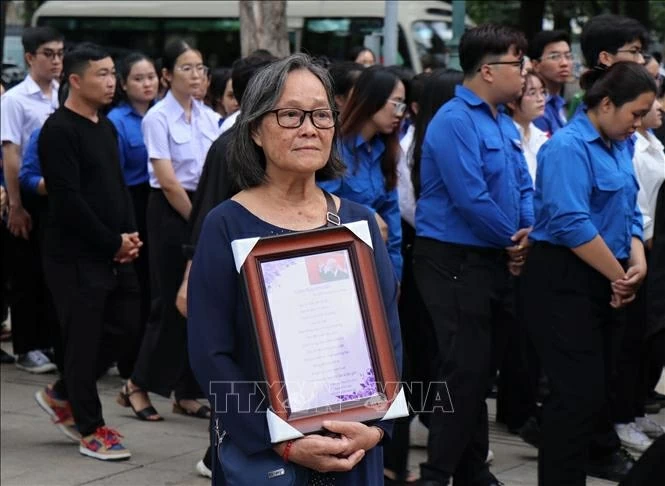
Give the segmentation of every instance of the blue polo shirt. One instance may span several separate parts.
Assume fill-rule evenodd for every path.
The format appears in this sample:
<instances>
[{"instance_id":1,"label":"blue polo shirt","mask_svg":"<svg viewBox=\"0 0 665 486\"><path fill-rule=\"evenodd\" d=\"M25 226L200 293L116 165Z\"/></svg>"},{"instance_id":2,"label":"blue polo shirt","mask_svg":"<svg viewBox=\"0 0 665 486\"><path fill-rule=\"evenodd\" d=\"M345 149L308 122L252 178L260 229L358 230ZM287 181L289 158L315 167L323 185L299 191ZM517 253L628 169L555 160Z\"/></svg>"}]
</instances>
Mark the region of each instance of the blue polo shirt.
<instances>
[{"instance_id":1,"label":"blue polo shirt","mask_svg":"<svg viewBox=\"0 0 665 486\"><path fill-rule=\"evenodd\" d=\"M148 172L148 156L141 128L143 117L133 109L129 103L123 103L109 112L108 117L114 125L118 133L118 140L120 161L126 184L132 186L147 183L149 179Z\"/></svg>"},{"instance_id":2,"label":"blue polo shirt","mask_svg":"<svg viewBox=\"0 0 665 486\"><path fill-rule=\"evenodd\" d=\"M545 110L543 115L532 122L536 125L536 127L549 134L550 136L558 130L566 125L567 121L564 107L566 103L565 99L559 95L548 95L545 105Z\"/></svg>"},{"instance_id":3,"label":"blue polo shirt","mask_svg":"<svg viewBox=\"0 0 665 486\"><path fill-rule=\"evenodd\" d=\"M38 154L38 141L41 131L41 127L33 131L29 139L24 152L23 158L19 172L19 183L22 190L38 195L37 188L39 183L43 177L42 175L41 166Z\"/></svg>"},{"instance_id":4,"label":"blue polo shirt","mask_svg":"<svg viewBox=\"0 0 665 486\"><path fill-rule=\"evenodd\" d=\"M544 241L554 244L574 248L587 243L600 234L616 258L622 259L630 257L631 241L633 236L641 239L643 231L641 213L637 204L638 184L634 171L628 143L612 141L611 148L607 146L585 112L576 116L568 125L556 133L538 152L538 174L534 201L536 223L530 237L535 241Z\"/></svg>"},{"instance_id":5,"label":"blue polo shirt","mask_svg":"<svg viewBox=\"0 0 665 486\"><path fill-rule=\"evenodd\" d=\"M521 147L520 136L511 118L500 112L495 117L487 103L466 87L457 85L454 98L439 109L427 129L422 149L421 166L421 194L416 211L416 232L418 236L430 238L444 242L483 247L502 248L514 245L510 238L520 229L533 225L533 195L532 182Z\"/></svg>"},{"instance_id":6,"label":"blue polo shirt","mask_svg":"<svg viewBox=\"0 0 665 486\"><path fill-rule=\"evenodd\" d=\"M377 136L367 142L361 136L350 137L339 144L340 155L347 168L343 177L335 180L318 182L321 188L340 197L345 198L370 208L379 214L388 226L388 236L387 247L397 278L401 280L403 261L401 251L401 220L399 208L397 186L391 190L386 189L385 181L381 168L381 163L385 149L385 145L381 138Z\"/></svg>"}]
</instances>

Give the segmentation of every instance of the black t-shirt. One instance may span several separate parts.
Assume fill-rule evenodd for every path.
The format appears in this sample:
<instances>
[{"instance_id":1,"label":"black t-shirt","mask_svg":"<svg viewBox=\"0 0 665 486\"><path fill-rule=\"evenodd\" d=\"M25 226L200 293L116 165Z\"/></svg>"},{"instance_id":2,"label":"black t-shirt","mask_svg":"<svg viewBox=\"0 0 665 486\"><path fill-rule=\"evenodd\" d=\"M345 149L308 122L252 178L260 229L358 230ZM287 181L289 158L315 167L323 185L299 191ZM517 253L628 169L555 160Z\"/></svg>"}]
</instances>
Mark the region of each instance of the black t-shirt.
<instances>
[{"instance_id":1,"label":"black t-shirt","mask_svg":"<svg viewBox=\"0 0 665 486\"><path fill-rule=\"evenodd\" d=\"M132 203L121 169L118 148L117 133L111 122L101 113L96 123L63 106L49 117L43 127L38 142L38 152L48 193L49 209L45 233L44 251L47 255L62 261L91 260L111 261L121 245L121 233L136 231Z\"/></svg>"}]
</instances>

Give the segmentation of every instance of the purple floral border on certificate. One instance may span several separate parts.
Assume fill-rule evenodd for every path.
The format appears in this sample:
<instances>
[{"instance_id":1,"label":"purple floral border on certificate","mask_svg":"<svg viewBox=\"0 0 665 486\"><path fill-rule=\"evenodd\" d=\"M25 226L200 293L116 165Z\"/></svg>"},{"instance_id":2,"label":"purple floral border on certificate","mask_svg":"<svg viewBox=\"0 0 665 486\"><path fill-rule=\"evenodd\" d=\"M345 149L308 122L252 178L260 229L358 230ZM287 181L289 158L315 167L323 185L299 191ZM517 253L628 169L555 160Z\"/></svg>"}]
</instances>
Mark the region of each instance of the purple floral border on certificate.
<instances>
[{"instance_id":1,"label":"purple floral border on certificate","mask_svg":"<svg viewBox=\"0 0 665 486\"><path fill-rule=\"evenodd\" d=\"M337 398L344 402L351 400L366 398L373 396L377 394L377 389L375 377L374 372L372 368L368 368L365 373L364 379L360 384L360 389L352 393L340 395L337 395Z\"/></svg>"},{"instance_id":2,"label":"purple floral border on certificate","mask_svg":"<svg viewBox=\"0 0 665 486\"><path fill-rule=\"evenodd\" d=\"M279 260L267 262L263 262L261 265L264 283L267 290L271 290L271 288L275 281L281 274L285 269L294 265L298 262L293 259L285 259L283 260Z\"/></svg>"}]
</instances>

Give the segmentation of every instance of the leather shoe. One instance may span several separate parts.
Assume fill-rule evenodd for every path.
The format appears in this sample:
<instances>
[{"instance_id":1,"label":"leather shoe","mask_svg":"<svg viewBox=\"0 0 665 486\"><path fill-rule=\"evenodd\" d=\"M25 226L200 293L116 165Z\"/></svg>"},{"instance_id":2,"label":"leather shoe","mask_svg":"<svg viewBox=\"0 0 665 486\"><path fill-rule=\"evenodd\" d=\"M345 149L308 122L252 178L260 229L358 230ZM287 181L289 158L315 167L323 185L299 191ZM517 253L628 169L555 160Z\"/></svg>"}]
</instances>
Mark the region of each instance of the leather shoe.
<instances>
[{"instance_id":1,"label":"leather shoe","mask_svg":"<svg viewBox=\"0 0 665 486\"><path fill-rule=\"evenodd\" d=\"M608 455L598 459L590 460L587 464L586 471L588 475L615 482L619 482L625 478L635 464L633 457L624 449L622 447Z\"/></svg>"}]
</instances>

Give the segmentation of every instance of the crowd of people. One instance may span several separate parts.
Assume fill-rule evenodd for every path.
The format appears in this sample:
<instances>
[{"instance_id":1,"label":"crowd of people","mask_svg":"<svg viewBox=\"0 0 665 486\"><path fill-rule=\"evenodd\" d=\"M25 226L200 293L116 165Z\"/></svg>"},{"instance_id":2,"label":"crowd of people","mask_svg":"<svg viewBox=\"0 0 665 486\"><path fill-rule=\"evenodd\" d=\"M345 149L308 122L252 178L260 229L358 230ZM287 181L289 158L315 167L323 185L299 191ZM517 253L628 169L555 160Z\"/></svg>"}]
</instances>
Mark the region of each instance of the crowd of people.
<instances>
[{"instance_id":1,"label":"crowd of people","mask_svg":"<svg viewBox=\"0 0 665 486\"><path fill-rule=\"evenodd\" d=\"M22 38L29 72L25 80L2 95L3 300L10 310L14 356L3 353L2 360L30 373L58 372L58 380L37 392L34 399L84 455L107 461L131 457L118 431L106 425L95 382L115 364L124 382L116 401L143 421L160 422L165 417L151 404L150 393L173 398L172 412L210 421L212 441L196 469L218 484L254 484L264 472L284 467L297 484L412 484L418 475L408 470L409 426L415 415L429 430L426 462L420 465L421 485L489 486L501 484L491 472L486 398L497 387L497 420L539 450L538 473L540 486L584 485L587 474L630 485L654 479L626 451L663 455L665 430L647 415L665 406L665 397L654 391L665 364L665 153L663 147L664 76L657 56L646 55L650 36L639 22L622 16L598 15L585 24L580 41L587 68L580 81L581 95L566 93L574 62L568 33L544 30L529 41L517 30L491 23L467 30L459 43L460 70L437 68L416 75L405 67L377 65L373 51L358 46L345 61L331 63L299 53L281 59L261 50L210 72L199 50L182 40L170 41L157 61L137 51L115 61L103 47L85 42L65 51L63 35L48 27L27 28ZM230 243L237 239L278 235L366 219L393 349L413 414L390 423L325 422L326 432L272 445L264 408L249 383L263 381L245 294L241 287ZM415 392L415 384L441 386L433 396L450 396L453 412Z\"/></svg>"}]
</instances>

